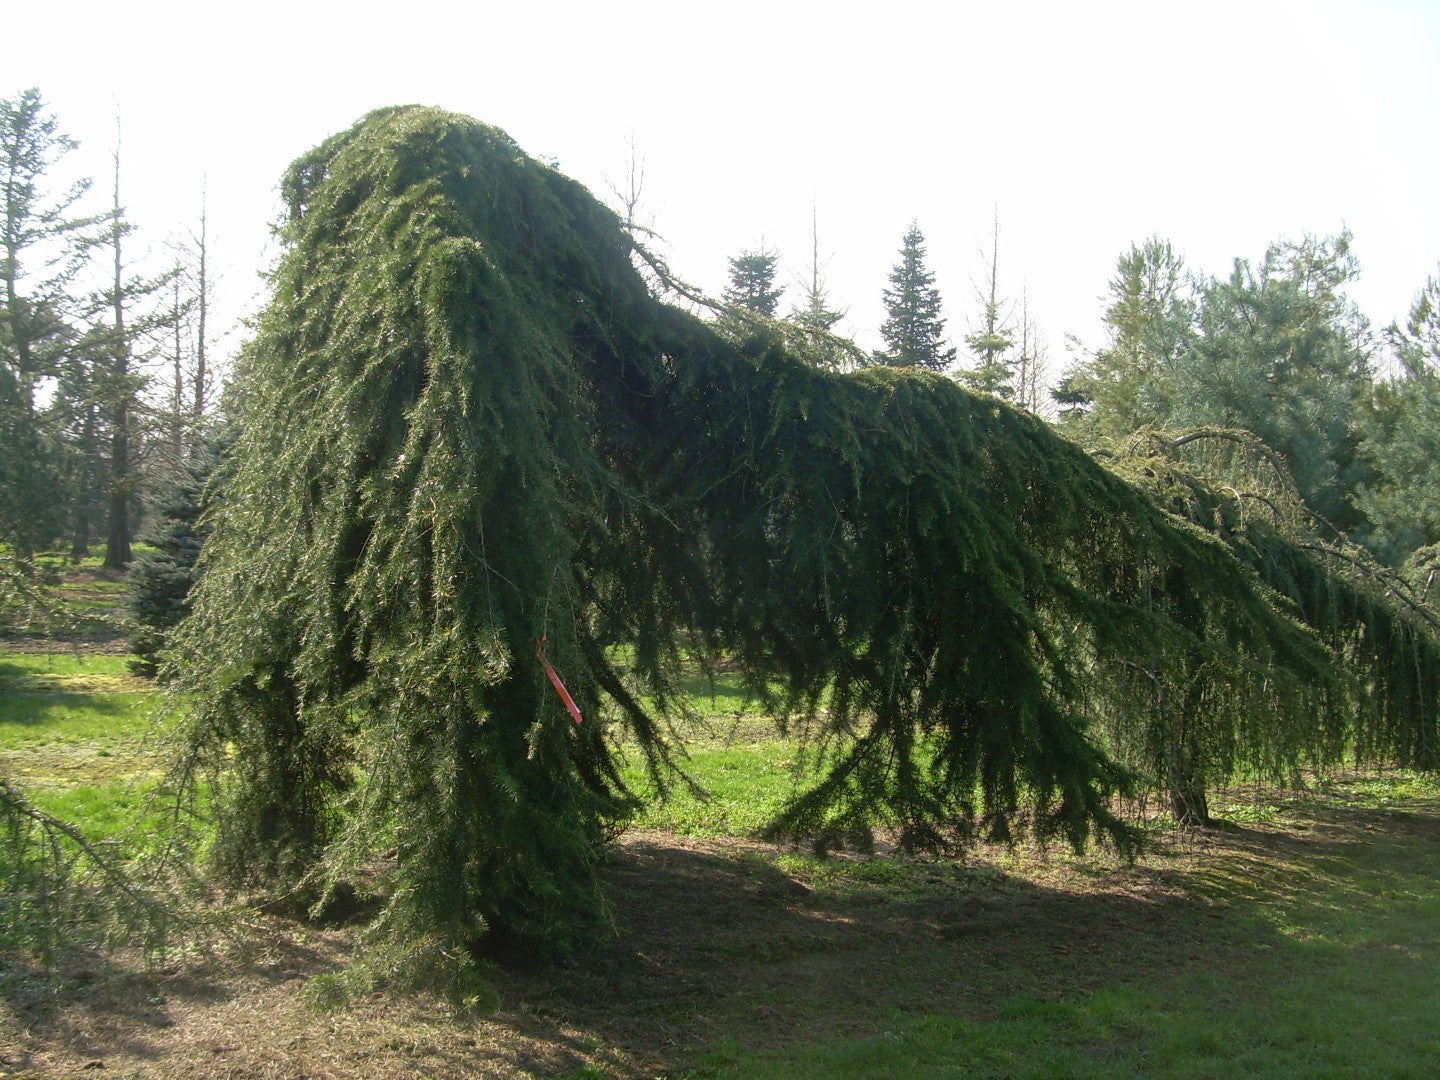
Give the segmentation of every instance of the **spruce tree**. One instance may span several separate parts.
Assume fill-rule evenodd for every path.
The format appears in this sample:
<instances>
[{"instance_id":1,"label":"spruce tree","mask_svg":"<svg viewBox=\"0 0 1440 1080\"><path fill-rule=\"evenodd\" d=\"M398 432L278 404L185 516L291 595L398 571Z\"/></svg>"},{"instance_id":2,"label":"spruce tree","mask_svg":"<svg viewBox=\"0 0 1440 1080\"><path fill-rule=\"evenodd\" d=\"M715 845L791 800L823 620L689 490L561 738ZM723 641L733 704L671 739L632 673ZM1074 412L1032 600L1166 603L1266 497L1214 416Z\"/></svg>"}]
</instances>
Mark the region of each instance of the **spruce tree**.
<instances>
[{"instance_id":1,"label":"spruce tree","mask_svg":"<svg viewBox=\"0 0 1440 1080\"><path fill-rule=\"evenodd\" d=\"M727 304L770 318L775 316L784 287L776 287L775 280L778 270L779 254L767 250L762 243L761 248L729 259L729 281L723 295Z\"/></svg>"},{"instance_id":2,"label":"spruce tree","mask_svg":"<svg viewBox=\"0 0 1440 1080\"><path fill-rule=\"evenodd\" d=\"M1017 380L1021 358L1012 354L1016 342L1006 302L998 295L998 244L999 226L996 214L985 283L978 296L981 303L981 314L974 331L964 337L965 343L975 358L975 365L959 372L960 380L973 389L1013 401L1021 390Z\"/></svg>"},{"instance_id":3,"label":"spruce tree","mask_svg":"<svg viewBox=\"0 0 1440 1080\"><path fill-rule=\"evenodd\" d=\"M165 479L151 496L149 522L143 538L153 550L142 553L129 567L131 631L129 642L136 659L130 664L132 670L147 677L156 675L170 632L190 611L190 592L199 574L198 561L208 527L202 523L206 491L220 459L222 445L210 436L198 440L195 455L182 459L173 475Z\"/></svg>"},{"instance_id":4,"label":"spruce tree","mask_svg":"<svg viewBox=\"0 0 1440 1080\"><path fill-rule=\"evenodd\" d=\"M897 367L918 367L938 371L945 369L955 359L955 349L945 345L941 297L934 283L934 277L925 264L925 238L915 222L903 237L899 261L892 270L883 298L887 314L880 331L887 347L876 356L885 365Z\"/></svg>"}]
</instances>

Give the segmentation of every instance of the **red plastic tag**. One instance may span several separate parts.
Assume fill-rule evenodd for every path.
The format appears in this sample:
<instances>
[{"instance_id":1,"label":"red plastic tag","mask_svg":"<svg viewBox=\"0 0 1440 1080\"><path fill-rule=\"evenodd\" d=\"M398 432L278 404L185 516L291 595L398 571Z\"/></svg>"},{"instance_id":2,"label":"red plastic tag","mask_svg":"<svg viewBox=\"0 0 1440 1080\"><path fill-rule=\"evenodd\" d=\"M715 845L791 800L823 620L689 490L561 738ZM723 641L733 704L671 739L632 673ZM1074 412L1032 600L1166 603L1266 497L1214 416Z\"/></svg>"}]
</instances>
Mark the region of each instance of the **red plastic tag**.
<instances>
[{"instance_id":1,"label":"red plastic tag","mask_svg":"<svg viewBox=\"0 0 1440 1080\"><path fill-rule=\"evenodd\" d=\"M582 716L580 711L558 675L546 657L544 650L544 646L549 634L545 634L537 639L536 653L557 693L577 725L582 723Z\"/></svg>"}]
</instances>

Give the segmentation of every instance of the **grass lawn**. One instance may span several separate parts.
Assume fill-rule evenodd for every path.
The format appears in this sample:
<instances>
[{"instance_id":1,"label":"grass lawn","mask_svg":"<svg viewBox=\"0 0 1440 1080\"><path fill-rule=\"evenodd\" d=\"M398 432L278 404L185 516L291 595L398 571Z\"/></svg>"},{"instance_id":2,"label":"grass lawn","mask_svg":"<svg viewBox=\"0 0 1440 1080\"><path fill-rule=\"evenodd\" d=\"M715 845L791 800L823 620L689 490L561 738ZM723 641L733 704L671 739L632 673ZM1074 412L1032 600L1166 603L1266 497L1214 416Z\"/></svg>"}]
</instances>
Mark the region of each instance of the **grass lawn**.
<instances>
[{"instance_id":1,"label":"grass lawn","mask_svg":"<svg viewBox=\"0 0 1440 1080\"><path fill-rule=\"evenodd\" d=\"M202 950L149 973L125 952L79 954L67 968L60 998L0 997L0 1076L72 1076L90 1069L130 1076L363 1076L976 1077L1431 1077L1440 1065L1440 973L1440 788L1403 774L1344 777L1302 795L1248 790L1215 797L1227 827L1200 831L1156 827L1152 852L1137 863L1028 848L980 849L960 861L881 855L817 857L752 837L793 785L797 746L775 737L724 680L714 693L698 682L689 769L710 797L679 790L668 804L649 809L612 850L606 870L616 934L587 954L558 963L495 969L502 1006L492 1017L456 1016L427 995L367 997L338 1012L318 1013L306 1002L305 980L337 970L355 950L354 927L307 925L252 910ZM143 793L155 778L150 687L126 673L125 657L62 651L0 654L0 769L43 808L81 824L90 836L128 842L148 834Z\"/></svg>"},{"instance_id":2,"label":"grass lawn","mask_svg":"<svg viewBox=\"0 0 1440 1080\"><path fill-rule=\"evenodd\" d=\"M57 651L52 654L0 653L0 775L13 781L40 809L82 824L91 838L110 838L134 823L143 792L153 784L158 769L153 742L154 696L149 684L128 674L125 656Z\"/></svg>"},{"instance_id":3,"label":"grass lawn","mask_svg":"<svg viewBox=\"0 0 1440 1080\"><path fill-rule=\"evenodd\" d=\"M1304 799L1277 799L1279 813L1271 824L1201 837L1171 836L1157 855L1130 869L1070 860L1042 869L996 861L1001 876L969 907L933 907L926 948L898 946L899 971L878 976L886 989L831 1037L756 1047L737 1041L704 1054L693 1075L733 1077L830 1076L1165 1077L1432 1077L1440 1061L1440 1032L1430 1020L1440 1006L1440 978L1432 963L1440 942L1440 897L1433 886L1440 868L1440 818L1433 797L1402 810L1367 807L1366 782L1343 783ZM924 907L913 887L888 892L879 907Z\"/></svg>"}]
</instances>

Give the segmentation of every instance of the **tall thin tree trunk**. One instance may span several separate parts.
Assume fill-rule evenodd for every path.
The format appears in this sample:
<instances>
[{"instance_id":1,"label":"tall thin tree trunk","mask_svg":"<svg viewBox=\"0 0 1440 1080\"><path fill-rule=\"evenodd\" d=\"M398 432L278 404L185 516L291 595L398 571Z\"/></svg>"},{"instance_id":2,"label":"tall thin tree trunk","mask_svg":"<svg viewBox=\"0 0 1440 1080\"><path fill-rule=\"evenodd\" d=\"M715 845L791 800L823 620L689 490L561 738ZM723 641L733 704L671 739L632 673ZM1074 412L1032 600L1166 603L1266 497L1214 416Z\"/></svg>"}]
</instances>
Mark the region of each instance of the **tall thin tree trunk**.
<instances>
[{"instance_id":1,"label":"tall thin tree trunk","mask_svg":"<svg viewBox=\"0 0 1440 1080\"><path fill-rule=\"evenodd\" d=\"M208 300L206 204L203 192L198 245L198 277L196 298L197 310L197 324L195 346L195 365L192 382L193 399L192 420L192 431L196 433L191 449L192 455L198 455L200 451L198 434L201 430L207 403L207 367L206 344Z\"/></svg>"},{"instance_id":2,"label":"tall thin tree trunk","mask_svg":"<svg viewBox=\"0 0 1440 1080\"><path fill-rule=\"evenodd\" d=\"M129 343L125 327L122 248L121 241L123 229L119 191L120 166L119 143L117 132L112 233L114 262L113 299L114 336L108 392L111 398L111 452L108 490L107 543L104 567L122 570L132 559L129 513L131 478L130 472Z\"/></svg>"},{"instance_id":3,"label":"tall thin tree trunk","mask_svg":"<svg viewBox=\"0 0 1440 1080\"><path fill-rule=\"evenodd\" d=\"M75 503L74 526L71 549L71 558L78 560L89 556L93 524L93 507L92 498L96 476L95 461L97 437L95 407L87 404L78 448L81 474Z\"/></svg>"}]
</instances>

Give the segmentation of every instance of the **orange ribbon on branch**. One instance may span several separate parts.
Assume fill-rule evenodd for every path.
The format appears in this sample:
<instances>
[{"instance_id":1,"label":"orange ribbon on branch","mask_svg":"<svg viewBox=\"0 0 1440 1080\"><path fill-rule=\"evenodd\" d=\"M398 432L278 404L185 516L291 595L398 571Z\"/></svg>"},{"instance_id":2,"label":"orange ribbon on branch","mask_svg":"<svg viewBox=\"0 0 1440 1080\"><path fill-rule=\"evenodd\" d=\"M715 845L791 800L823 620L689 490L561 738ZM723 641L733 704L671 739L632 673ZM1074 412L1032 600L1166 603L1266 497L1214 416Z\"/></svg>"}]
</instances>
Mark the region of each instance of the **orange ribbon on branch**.
<instances>
[{"instance_id":1,"label":"orange ribbon on branch","mask_svg":"<svg viewBox=\"0 0 1440 1080\"><path fill-rule=\"evenodd\" d=\"M536 648L536 653L546 672L550 681L576 724L582 724L582 717L581 712L551 664L546 657L543 646L548 638L548 632L537 639Z\"/></svg>"}]
</instances>

